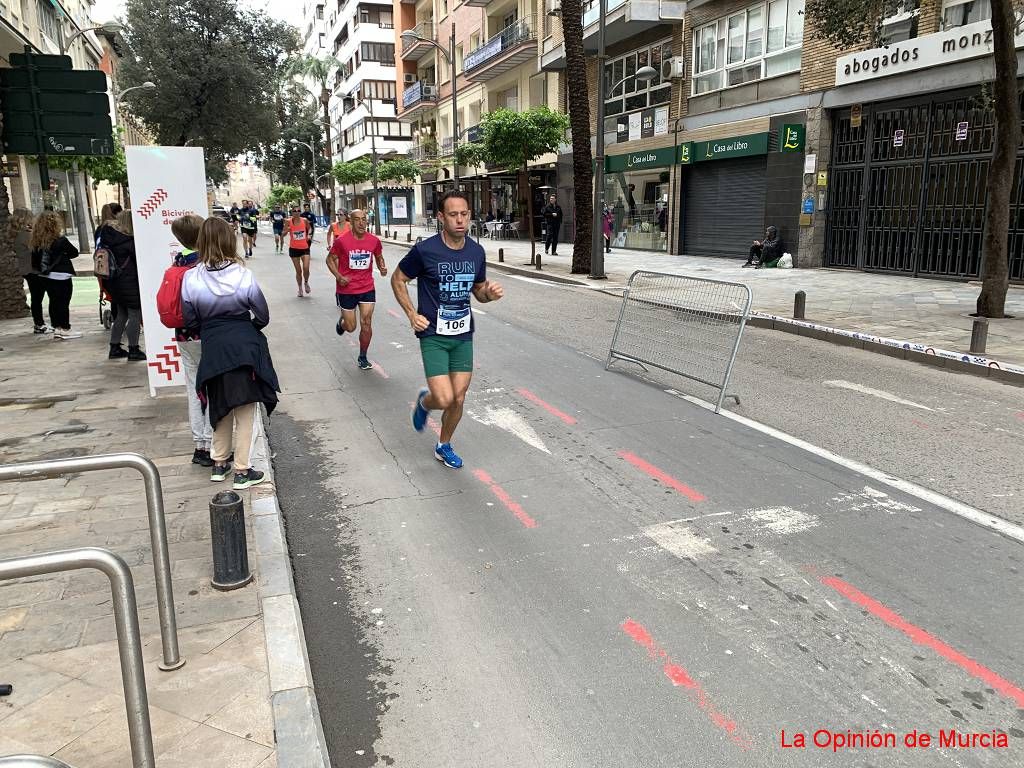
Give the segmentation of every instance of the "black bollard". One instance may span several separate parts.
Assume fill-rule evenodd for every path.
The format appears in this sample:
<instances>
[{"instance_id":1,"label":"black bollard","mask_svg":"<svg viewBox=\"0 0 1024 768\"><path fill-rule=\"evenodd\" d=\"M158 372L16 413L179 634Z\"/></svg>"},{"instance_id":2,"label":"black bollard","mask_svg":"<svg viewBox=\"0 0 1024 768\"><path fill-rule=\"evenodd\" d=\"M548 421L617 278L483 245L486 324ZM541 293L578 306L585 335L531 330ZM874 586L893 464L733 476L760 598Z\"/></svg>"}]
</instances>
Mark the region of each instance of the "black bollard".
<instances>
[{"instance_id":1,"label":"black bollard","mask_svg":"<svg viewBox=\"0 0 1024 768\"><path fill-rule=\"evenodd\" d=\"M541 253L538 251L535 256L535 270L542 270L542 264Z\"/></svg>"},{"instance_id":2,"label":"black bollard","mask_svg":"<svg viewBox=\"0 0 1024 768\"><path fill-rule=\"evenodd\" d=\"M8 696L12 694L13 690L13 685L9 684L0 684L0 696Z\"/></svg>"},{"instance_id":3,"label":"black bollard","mask_svg":"<svg viewBox=\"0 0 1024 768\"><path fill-rule=\"evenodd\" d=\"M988 320L983 318L975 318L973 324L969 353L974 354L982 354L986 353L988 325Z\"/></svg>"},{"instance_id":4,"label":"black bollard","mask_svg":"<svg viewBox=\"0 0 1024 768\"><path fill-rule=\"evenodd\" d=\"M793 318L799 320L803 320L805 316L806 293L802 290L795 293Z\"/></svg>"},{"instance_id":5,"label":"black bollard","mask_svg":"<svg viewBox=\"0 0 1024 768\"><path fill-rule=\"evenodd\" d=\"M501 263L505 262L504 261L504 253L503 248L499 248L498 251L498 261Z\"/></svg>"},{"instance_id":6,"label":"black bollard","mask_svg":"<svg viewBox=\"0 0 1024 768\"><path fill-rule=\"evenodd\" d=\"M236 589L247 585L253 578L249 568L245 527L244 505L240 496L231 490L215 494L210 504L211 533L213 552L214 575L211 583L214 588L224 591Z\"/></svg>"},{"instance_id":7,"label":"black bollard","mask_svg":"<svg viewBox=\"0 0 1024 768\"><path fill-rule=\"evenodd\" d=\"M407 242L412 242L412 235L413 234L409 233L407 235Z\"/></svg>"}]
</instances>

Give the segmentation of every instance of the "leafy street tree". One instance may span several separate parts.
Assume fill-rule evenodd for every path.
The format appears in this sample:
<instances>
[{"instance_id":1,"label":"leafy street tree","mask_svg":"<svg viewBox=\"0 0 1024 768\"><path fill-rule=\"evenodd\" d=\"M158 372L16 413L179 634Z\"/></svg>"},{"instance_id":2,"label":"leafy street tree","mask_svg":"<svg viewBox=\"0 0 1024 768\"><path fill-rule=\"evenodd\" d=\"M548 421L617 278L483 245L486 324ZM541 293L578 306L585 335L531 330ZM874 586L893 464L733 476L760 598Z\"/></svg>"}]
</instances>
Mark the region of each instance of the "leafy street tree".
<instances>
[{"instance_id":1,"label":"leafy street tree","mask_svg":"<svg viewBox=\"0 0 1024 768\"><path fill-rule=\"evenodd\" d=\"M321 201L322 210L328 210L326 197L321 191L313 175L313 165L309 149L300 144L294 145L289 142L292 138L313 146L318 159L316 166L318 175L329 170L329 166L321 165L324 149L324 137L323 130L318 121L318 108L310 104L305 92L297 86L289 84L281 89L277 102L279 134L275 140L266 144L258 154L257 158L264 170L280 183L295 185L303 191L315 190Z\"/></svg>"},{"instance_id":2,"label":"leafy street tree","mask_svg":"<svg viewBox=\"0 0 1024 768\"><path fill-rule=\"evenodd\" d=\"M132 93L131 110L152 131L158 144L179 146L190 140L205 147L208 165L222 169L227 159L253 151L275 139L278 129L273 110L275 82L286 58L298 46L297 30L260 12L240 8L236 0L128 0L124 25L125 54L120 65L118 89L152 80L158 88Z\"/></svg>"},{"instance_id":3,"label":"leafy street tree","mask_svg":"<svg viewBox=\"0 0 1024 768\"><path fill-rule=\"evenodd\" d=\"M592 252L592 228L595 224L595 213L593 209L593 160L591 145L589 90L584 86L587 82L587 62L583 45L583 0L561 0L561 14L566 60L566 74L567 82L574 85L567 89L569 115L572 133L575 216L575 234L571 272L577 274L590 272ZM597 130L603 130L603 126L598 126Z\"/></svg>"},{"instance_id":4,"label":"leafy street tree","mask_svg":"<svg viewBox=\"0 0 1024 768\"><path fill-rule=\"evenodd\" d=\"M991 108L994 114L994 131L992 155L986 182L987 203L982 244L982 288L977 301L977 313L985 317L1000 318L1005 316L1005 301L1009 279L1008 244L1010 204L1017 150L1021 140L1021 122L1015 41L1017 17L1024 9L1022 0L991 0L991 22L995 79L991 86ZM906 0L807 0L806 11L809 22L826 39L843 48L880 44L882 21L903 10Z\"/></svg>"},{"instance_id":5,"label":"leafy street tree","mask_svg":"<svg viewBox=\"0 0 1024 768\"><path fill-rule=\"evenodd\" d=\"M518 169L527 186L521 193L525 195L527 205L526 217L531 246L531 264L536 262L536 244L533 223L533 191L529 186L529 163L546 154L555 152L564 141L565 133L569 126L569 118L542 105L523 112L507 109L499 109L484 115L480 125L482 137L480 142L461 145L456 152L456 163L475 166L481 162L511 169Z\"/></svg>"},{"instance_id":6,"label":"leafy street tree","mask_svg":"<svg viewBox=\"0 0 1024 768\"><path fill-rule=\"evenodd\" d=\"M289 184L279 184L272 187L266 202L267 209L271 209L275 206L279 205L285 208L292 204L297 204L301 202L303 197L303 191L297 186Z\"/></svg>"},{"instance_id":7,"label":"leafy street tree","mask_svg":"<svg viewBox=\"0 0 1024 768\"><path fill-rule=\"evenodd\" d=\"M378 166L378 177L379 181L400 182L406 181L410 182L416 179L420 175L421 171L420 166L409 158L396 158L381 162Z\"/></svg>"},{"instance_id":8,"label":"leafy street tree","mask_svg":"<svg viewBox=\"0 0 1024 768\"><path fill-rule=\"evenodd\" d=\"M372 177L372 166L371 161L365 158L359 158L355 160L335 163L330 171L333 179L342 185L342 192L344 196L346 185L352 185L354 193L354 185L365 183Z\"/></svg>"},{"instance_id":9,"label":"leafy street tree","mask_svg":"<svg viewBox=\"0 0 1024 768\"><path fill-rule=\"evenodd\" d=\"M326 134L325 139L327 158L329 168L333 166L333 156L329 108L331 92L329 81L335 71L345 69L344 64L333 56L316 56L304 54L290 60L286 68L286 75L293 77L310 81L321 87L318 101L322 111L322 120ZM335 198L334 177L331 181L331 202L330 209L325 209L328 216L332 213Z\"/></svg>"}]
</instances>

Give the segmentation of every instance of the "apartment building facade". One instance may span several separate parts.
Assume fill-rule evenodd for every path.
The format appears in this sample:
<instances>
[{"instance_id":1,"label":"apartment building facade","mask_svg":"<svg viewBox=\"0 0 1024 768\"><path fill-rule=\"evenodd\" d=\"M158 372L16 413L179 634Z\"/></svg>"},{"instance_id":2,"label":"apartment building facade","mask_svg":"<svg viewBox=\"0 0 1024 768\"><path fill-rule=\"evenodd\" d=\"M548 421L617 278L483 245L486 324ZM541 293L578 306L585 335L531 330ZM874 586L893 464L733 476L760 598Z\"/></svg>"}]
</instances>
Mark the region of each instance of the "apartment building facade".
<instances>
[{"instance_id":1,"label":"apartment building facade","mask_svg":"<svg viewBox=\"0 0 1024 768\"><path fill-rule=\"evenodd\" d=\"M307 0L304 9L304 52L317 56L332 56L343 64L333 77L329 110L332 132L332 149L335 162L376 157L380 160L409 153L412 136L410 126L397 120L396 67L393 6L391 0ZM380 212L385 223L396 223L389 200L392 193L382 186L375 201L371 183L367 183L337 190L336 208L371 207Z\"/></svg>"},{"instance_id":2,"label":"apartment building facade","mask_svg":"<svg viewBox=\"0 0 1024 768\"><path fill-rule=\"evenodd\" d=\"M76 69L100 69L104 56L104 49L99 38L91 31L71 39L77 32L95 26L90 17L93 1L85 0L0 0L0 65L8 66L10 53L22 53L27 45L37 54L60 54L62 42L70 40L67 51ZM89 199L84 176L78 176L78 195L71 186L76 180L66 172L50 168L51 185L45 196L41 185L37 163L26 157L9 155L6 159L4 174L12 207L22 207L41 212L45 201L51 202L56 210L62 213L70 232L75 233L80 214L88 216Z\"/></svg>"},{"instance_id":3,"label":"apartment building facade","mask_svg":"<svg viewBox=\"0 0 1024 768\"><path fill-rule=\"evenodd\" d=\"M482 115L501 108L523 111L542 105L559 109L559 75L539 69L540 37L546 28L544 0L465 0L420 0L414 3L395 0L396 44L400 60L396 83L401 93L399 119L411 124L414 139L413 156L425 169L415 194L415 208L421 219L433 217L438 196L456 186L468 195L475 219L492 219L510 222L525 236L531 224L538 235L541 229L540 212L548 192L559 189L556 153L536 159L525 173L522 169L487 167L454 167L454 153L459 143L477 140ZM528 195L534 195L534 220L530 223L526 217ZM414 31L421 39L404 39L403 31ZM452 99L453 77L456 88L455 104Z\"/></svg>"}]
</instances>

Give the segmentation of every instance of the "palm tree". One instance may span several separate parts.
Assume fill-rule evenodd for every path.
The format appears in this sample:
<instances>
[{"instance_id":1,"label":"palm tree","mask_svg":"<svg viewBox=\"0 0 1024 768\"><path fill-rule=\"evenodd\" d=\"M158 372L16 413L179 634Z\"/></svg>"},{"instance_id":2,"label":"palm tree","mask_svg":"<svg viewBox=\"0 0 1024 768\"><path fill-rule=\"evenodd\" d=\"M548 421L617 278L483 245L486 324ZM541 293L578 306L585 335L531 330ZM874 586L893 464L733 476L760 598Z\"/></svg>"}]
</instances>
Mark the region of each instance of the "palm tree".
<instances>
[{"instance_id":1,"label":"palm tree","mask_svg":"<svg viewBox=\"0 0 1024 768\"><path fill-rule=\"evenodd\" d=\"M6 186L0 180L0 320L25 316L28 312L23 286L23 278L17 267L10 229L10 202Z\"/></svg>"},{"instance_id":2,"label":"palm tree","mask_svg":"<svg viewBox=\"0 0 1024 768\"><path fill-rule=\"evenodd\" d=\"M592 246L592 227L594 223L593 198L593 166L591 143L589 92L586 87L567 87L568 107L572 137L575 210L575 234L571 272L588 274L591 268ZM583 43L583 0L561 0L561 18L566 59L566 83L587 84L587 66ZM598 77L604 76L599 70Z\"/></svg>"},{"instance_id":3,"label":"palm tree","mask_svg":"<svg viewBox=\"0 0 1024 768\"><path fill-rule=\"evenodd\" d=\"M314 98L314 102L319 101L322 111L322 119L324 126L327 163L328 170L334 166L329 109L331 90L329 80L336 70L345 70L345 65L334 56L316 56L308 53L294 58L287 64L285 72L287 76L310 80L320 85L321 89L319 99ZM333 210L335 195L335 181L332 175L330 181L331 193L328 208L325 212L330 220Z\"/></svg>"}]
</instances>

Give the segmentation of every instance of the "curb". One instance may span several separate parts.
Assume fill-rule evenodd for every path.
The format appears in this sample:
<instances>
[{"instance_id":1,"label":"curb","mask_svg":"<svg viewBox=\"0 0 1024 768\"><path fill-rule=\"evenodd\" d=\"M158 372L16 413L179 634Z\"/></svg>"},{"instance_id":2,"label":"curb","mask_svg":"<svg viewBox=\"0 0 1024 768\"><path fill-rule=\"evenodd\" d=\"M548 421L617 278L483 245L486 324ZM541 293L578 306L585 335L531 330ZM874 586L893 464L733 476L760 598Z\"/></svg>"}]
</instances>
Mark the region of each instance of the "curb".
<instances>
[{"instance_id":1,"label":"curb","mask_svg":"<svg viewBox=\"0 0 1024 768\"><path fill-rule=\"evenodd\" d=\"M308 768L331 768L322 723L316 700L299 606L296 595L280 507L276 492L251 500L251 510L259 597L263 619L278 765ZM266 457L270 488L275 487L264 418L263 427L257 436L257 454Z\"/></svg>"},{"instance_id":2,"label":"curb","mask_svg":"<svg viewBox=\"0 0 1024 768\"><path fill-rule=\"evenodd\" d=\"M763 313L752 312L747 323L756 327L788 333L913 362L1024 387L1024 365L1007 363L983 356L931 347L921 343L891 338ZM496 261L488 257L487 265L503 272L558 283L582 286L613 296L620 296L620 291L608 291L581 280ZM398 241L387 240L392 245L409 245Z\"/></svg>"}]
</instances>

